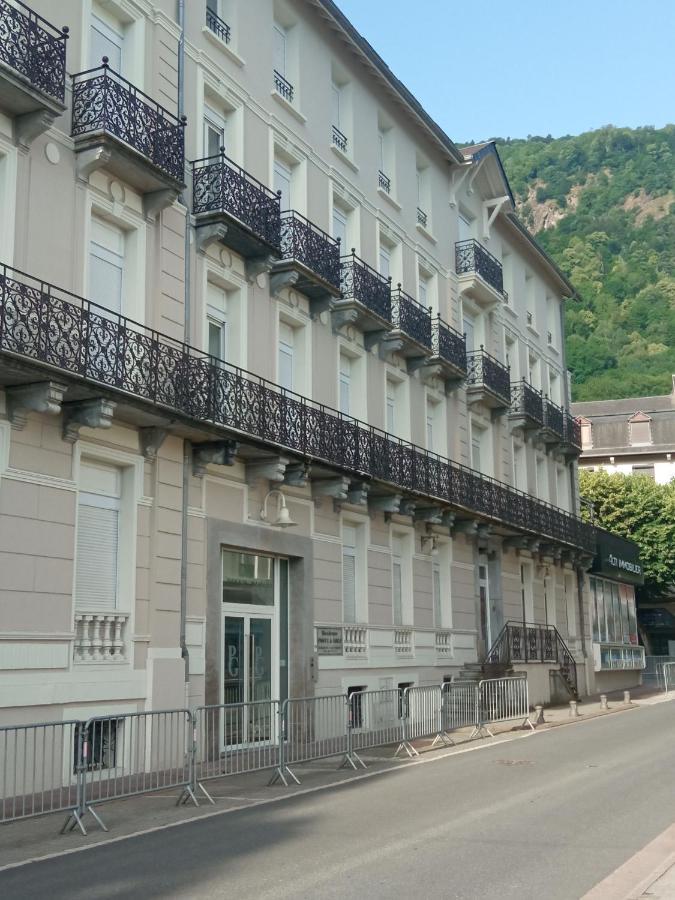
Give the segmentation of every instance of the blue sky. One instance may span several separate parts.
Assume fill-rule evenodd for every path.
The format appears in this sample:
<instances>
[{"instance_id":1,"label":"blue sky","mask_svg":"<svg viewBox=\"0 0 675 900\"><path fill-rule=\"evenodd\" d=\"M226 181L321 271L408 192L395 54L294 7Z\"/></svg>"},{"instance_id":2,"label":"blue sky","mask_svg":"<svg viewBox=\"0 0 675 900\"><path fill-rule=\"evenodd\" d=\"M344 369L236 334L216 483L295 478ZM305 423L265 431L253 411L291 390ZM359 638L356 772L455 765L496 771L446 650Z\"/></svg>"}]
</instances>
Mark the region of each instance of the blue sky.
<instances>
[{"instance_id":1,"label":"blue sky","mask_svg":"<svg viewBox=\"0 0 675 900\"><path fill-rule=\"evenodd\" d=\"M575 134L608 124L628 126L652 125L659 127L675 120L675 0L478 0L461 3L455 0L335 0L340 8L454 141L461 142L497 136L525 137L529 134Z\"/></svg>"}]
</instances>

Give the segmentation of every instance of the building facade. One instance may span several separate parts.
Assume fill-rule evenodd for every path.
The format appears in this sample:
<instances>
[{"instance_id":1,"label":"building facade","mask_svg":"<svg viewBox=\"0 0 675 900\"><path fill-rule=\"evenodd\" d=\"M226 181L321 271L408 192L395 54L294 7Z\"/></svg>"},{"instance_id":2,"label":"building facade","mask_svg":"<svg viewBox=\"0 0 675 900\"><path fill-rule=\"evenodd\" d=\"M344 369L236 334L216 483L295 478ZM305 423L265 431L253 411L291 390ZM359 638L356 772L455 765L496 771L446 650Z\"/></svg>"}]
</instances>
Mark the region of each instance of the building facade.
<instances>
[{"instance_id":1,"label":"building facade","mask_svg":"<svg viewBox=\"0 0 675 900\"><path fill-rule=\"evenodd\" d=\"M329 0L190 0L63 0L58 9L67 34L48 23L54 4L36 0L32 11L18 3L0 7L15 41L0 49L0 243L2 266L0 313L0 715L5 722L69 719L118 712L441 682L493 656L519 664L506 624L517 620L536 699L551 697L549 671L561 671L570 693L593 691L588 567L595 551L595 529L579 520L576 466L581 436L569 408L561 306L572 288L519 222L496 148L490 143L459 150ZM27 29L38 36L26 50Z\"/></svg>"},{"instance_id":2,"label":"building facade","mask_svg":"<svg viewBox=\"0 0 675 900\"><path fill-rule=\"evenodd\" d=\"M665 484L675 479L675 375L673 375L673 389L669 395L574 403L571 407L573 414L579 418L581 428L582 450L579 465L584 468L629 474L641 474L653 478L658 484Z\"/></svg>"}]
</instances>

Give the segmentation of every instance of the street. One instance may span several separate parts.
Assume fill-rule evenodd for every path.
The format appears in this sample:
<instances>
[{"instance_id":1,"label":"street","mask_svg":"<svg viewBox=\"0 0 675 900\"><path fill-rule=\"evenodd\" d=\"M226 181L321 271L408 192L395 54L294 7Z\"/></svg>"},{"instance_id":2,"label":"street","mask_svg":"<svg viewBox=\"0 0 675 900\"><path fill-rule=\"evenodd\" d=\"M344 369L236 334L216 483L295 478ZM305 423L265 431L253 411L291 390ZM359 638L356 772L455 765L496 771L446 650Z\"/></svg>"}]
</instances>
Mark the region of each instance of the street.
<instances>
[{"instance_id":1,"label":"street","mask_svg":"<svg viewBox=\"0 0 675 900\"><path fill-rule=\"evenodd\" d=\"M672 748L675 742L675 719L671 703L636 710L429 762L335 788L208 819L0 872L0 896L8 898L167 898L216 898L235 895L259 898L401 898L410 896L456 898L542 898L568 900L578 898L664 830L673 821Z\"/></svg>"}]
</instances>

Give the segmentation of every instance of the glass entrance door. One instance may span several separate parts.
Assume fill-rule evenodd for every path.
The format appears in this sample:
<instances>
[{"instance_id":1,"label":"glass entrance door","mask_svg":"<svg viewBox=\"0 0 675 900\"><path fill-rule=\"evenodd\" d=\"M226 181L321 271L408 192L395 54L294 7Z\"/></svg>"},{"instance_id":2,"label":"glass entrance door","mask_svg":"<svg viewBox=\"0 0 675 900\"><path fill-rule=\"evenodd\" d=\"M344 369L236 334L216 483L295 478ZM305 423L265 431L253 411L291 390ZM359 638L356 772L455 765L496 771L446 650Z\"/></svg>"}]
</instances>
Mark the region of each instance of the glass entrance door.
<instances>
[{"instance_id":1,"label":"glass entrance door","mask_svg":"<svg viewBox=\"0 0 675 900\"><path fill-rule=\"evenodd\" d=\"M273 694L273 637L274 621L273 616L237 615L226 614L224 618L224 658L223 703L229 705L236 704L240 706L228 710L223 720L222 745L227 746L239 746L253 742L270 741L273 737L273 718L272 707L269 702Z\"/></svg>"}]
</instances>

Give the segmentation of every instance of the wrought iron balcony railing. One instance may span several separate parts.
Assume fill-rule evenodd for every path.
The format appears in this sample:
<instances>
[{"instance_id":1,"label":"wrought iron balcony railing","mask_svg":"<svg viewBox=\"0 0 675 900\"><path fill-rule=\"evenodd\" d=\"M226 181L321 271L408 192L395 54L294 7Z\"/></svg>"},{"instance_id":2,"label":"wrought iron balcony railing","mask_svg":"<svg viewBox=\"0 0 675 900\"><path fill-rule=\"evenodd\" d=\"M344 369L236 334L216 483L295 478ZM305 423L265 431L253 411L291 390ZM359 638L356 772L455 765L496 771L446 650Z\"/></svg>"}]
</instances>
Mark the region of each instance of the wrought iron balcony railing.
<instances>
[{"instance_id":1,"label":"wrought iron balcony railing","mask_svg":"<svg viewBox=\"0 0 675 900\"><path fill-rule=\"evenodd\" d=\"M231 33L230 26L211 9L207 5L206 12L206 25L216 36L226 43L230 43Z\"/></svg>"},{"instance_id":2,"label":"wrought iron balcony railing","mask_svg":"<svg viewBox=\"0 0 675 900\"><path fill-rule=\"evenodd\" d=\"M184 421L270 444L351 472L476 513L483 518L566 543L591 554L595 549L595 528L572 515L477 472L298 395L85 300L8 266L0 266L0 354L32 365L79 384L80 389L114 395L120 408L129 397L138 411L138 401L145 401L154 416L159 408Z\"/></svg>"},{"instance_id":3,"label":"wrought iron balcony railing","mask_svg":"<svg viewBox=\"0 0 675 900\"><path fill-rule=\"evenodd\" d=\"M179 183L183 183L184 171L184 136L185 118L181 121L109 67L107 57L103 57L103 66L73 75L72 136L76 138L99 132L107 133L143 156L161 171Z\"/></svg>"},{"instance_id":4,"label":"wrought iron balcony railing","mask_svg":"<svg viewBox=\"0 0 675 900\"><path fill-rule=\"evenodd\" d=\"M580 454L582 449L581 424L579 420L565 411L563 419L563 440L571 449Z\"/></svg>"},{"instance_id":5,"label":"wrought iron balcony railing","mask_svg":"<svg viewBox=\"0 0 675 900\"><path fill-rule=\"evenodd\" d=\"M324 281L331 285L338 291L340 290L340 241L332 237L295 211L281 213L281 254L283 260L296 260Z\"/></svg>"},{"instance_id":6,"label":"wrought iron balcony railing","mask_svg":"<svg viewBox=\"0 0 675 900\"><path fill-rule=\"evenodd\" d=\"M380 170L378 173L378 182L379 188L383 190L385 193L390 194L391 190L391 179L384 173Z\"/></svg>"},{"instance_id":7,"label":"wrought iron balcony railing","mask_svg":"<svg viewBox=\"0 0 675 900\"><path fill-rule=\"evenodd\" d=\"M197 216L207 214L221 214L235 219L242 224L254 235L280 252L281 235L280 197L227 157L222 149L220 154L193 162L193 214Z\"/></svg>"},{"instance_id":8,"label":"wrought iron balcony railing","mask_svg":"<svg viewBox=\"0 0 675 900\"><path fill-rule=\"evenodd\" d=\"M274 70L274 84L276 92L286 100L289 102L293 102L294 92L293 85L280 73L276 70Z\"/></svg>"},{"instance_id":9,"label":"wrought iron balcony railing","mask_svg":"<svg viewBox=\"0 0 675 900\"><path fill-rule=\"evenodd\" d=\"M459 372L466 374L467 370L467 357L465 336L458 332L441 319L439 315L432 319L432 350L434 355L450 364Z\"/></svg>"},{"instance_id":10,"label":"wrought iron balcony railing","mask_svg":"<svg viewBox=\"0 0 675 900\"><path fill-rule=\"evenodd\" d=\"M507 622L504 626L487 655L486 662L490 663L507 664L518 663L522 664L541 663L559 664L561 675L572 695L576 697L578 693L578 683L576 665L573 655L555 626L534 624L519 622Z\"/></svg>"},{"instance_id":11,"label":"wrought iron balcony railing","mask_svg":"<svg viewBox=\"0 0 675 900\"><path fill-rule=\"evenodd\" d=\"M341 152L346 153L348 146L348 139L340 129L333 125L332 128L332 142Z\"/></svg>"},{"instance_id":12,"label":"wrought iron balcony railing","mask_svg":"<svg viewBox=\"0 0 675 900\"><path fill-rule=\"evenodd\" d=\"M363 306L387 322L391 322L391 287L390 280L386 279L379 273L358 257L353 249L351 255L341 257L341 289L343 298L357 301Z\"/></svg>"},{"instance_id":13,"label":"wrought iron balcony railing","mask_svg":"<svg viewBox=\"0 0 675 900\"><path fill-rule=\"evenodd\" d=\"M564 421L565 413L563 409L548 398L545 398L543 407L544 415L544 425L549 432L561 439L564 437Z\"/></svg>"},{"instance_id":14,"label":"wrought iron balcony railing","mask_svg":"<svg viewBox=\"0 0 675 900\"><path fill-rule=\"evenodd\" d=\"M400 284L391 293L391 321L395 328L400 330L419 344L431 349L431 339L432 323L430 311L404 292L403 292Z\"/></svg>"},{"instance_id":15,"label":"wrought iron balcony railing","mask_svg":"<svg viewBox=\"0 0 675 900\"><path fill-rule=\"evenodd\" d=\"M19 0L10 3L5 0L0 0L0 61L14 70L29 82L32 87L63 104L65 96L65 71L67 26L60 31Z\"/></svg>"},{"instance_id":16,"label":"wrought iron balcony railing","mask_svg":"<svg viewBox=\"0 0 675 900\"><path fill-rule=\"evenodd\" d=\"M417 220L418 224L425 228L427 227L427 222L428 220L427 213L418 207L417 210Z\"/></svg>"},{"instance_id":17,"label":"wrought iron balcony railing","mask_svg":"<svg viewBox=\"0 0 675 900\"><path fill-rule=\"evenodd\" d=\"M544 406L542 393L531 385L524 379L511 384L511 415L528 420L530 422L540 426L544 424Z\"/></svg>"},{"instance_id":18,"label":"wrought iron balcony railing","mask_svg":"<svg viewBox=\"0 0 675 900\"><path fill-rule=\"evenodd\" d=\"M504 365L481 347L479 350L467 354L467 382L468 386L482 387L501 398L506 406L510 406L511 398L510 372L508 367Z\"/></svg>"},{"instance_id":19,"label":"wrought iron balcony railing","mask_svg":"<svg viewBox=\"0 0 675 900\"><path fill-rule=\"evenodd\" d=\"M456 254L456 271L458 275L470 273L475 273L479 276L498 293L504 294L502 263L489 252L481 243L474 239L457 242L455 246Z\"/></svg>"}]
</instances>

